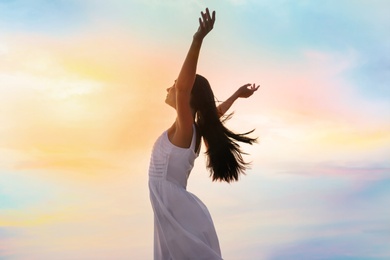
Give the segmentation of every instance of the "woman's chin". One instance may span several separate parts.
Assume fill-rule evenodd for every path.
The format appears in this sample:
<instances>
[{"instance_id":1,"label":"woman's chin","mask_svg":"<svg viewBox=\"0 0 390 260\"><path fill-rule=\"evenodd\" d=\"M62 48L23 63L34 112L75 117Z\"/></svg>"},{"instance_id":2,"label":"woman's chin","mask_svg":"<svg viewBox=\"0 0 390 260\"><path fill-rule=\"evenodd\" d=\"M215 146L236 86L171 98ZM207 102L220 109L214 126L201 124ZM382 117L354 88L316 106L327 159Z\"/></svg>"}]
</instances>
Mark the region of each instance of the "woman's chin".
<instances>
[{"instance_id":1,"label":"woman's chin","mask_svg":"<svg viewBox=\"0 0 390 260\"><path fill-rule=\"evenodd\" d=\"M165 100L165 103L169 106L175 109L176 109L174 105L174 104L171 103L167 100Z\"/></svg>"}]
</instances>

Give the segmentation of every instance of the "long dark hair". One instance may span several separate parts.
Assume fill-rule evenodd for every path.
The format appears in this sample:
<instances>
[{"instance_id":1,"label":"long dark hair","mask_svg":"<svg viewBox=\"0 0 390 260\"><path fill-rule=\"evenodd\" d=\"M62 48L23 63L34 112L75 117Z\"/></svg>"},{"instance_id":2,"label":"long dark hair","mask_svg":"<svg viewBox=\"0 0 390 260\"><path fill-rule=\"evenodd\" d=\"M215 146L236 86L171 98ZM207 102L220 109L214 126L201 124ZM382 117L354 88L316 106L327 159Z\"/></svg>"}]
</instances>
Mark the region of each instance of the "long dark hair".
<instances>
[{"instance_id":1,"label":"long dark hair","mask_svg":"<svg viewBox=\"0 0 390 260\"><path fill-rule=\"evenodd\" d=\"M251 138L246 136L254 131L254 130L241 134L234 133L228 129L222 123L231 117L229 116L225 117L225 119L221 121L217 109L213 92L207 79L202 76L197 74L195 80L192 90L190 105L196 112L196 117L195 119L200 133L207 145L207 167L210 171L210 175L213 181L219 180L229 182L238 180L240 174L244 174L244 171L247 169L248 165L243 159L242 154L243 154L237 141L251 144L257 140L255 138Z\"/></svg>"}]
</instances>

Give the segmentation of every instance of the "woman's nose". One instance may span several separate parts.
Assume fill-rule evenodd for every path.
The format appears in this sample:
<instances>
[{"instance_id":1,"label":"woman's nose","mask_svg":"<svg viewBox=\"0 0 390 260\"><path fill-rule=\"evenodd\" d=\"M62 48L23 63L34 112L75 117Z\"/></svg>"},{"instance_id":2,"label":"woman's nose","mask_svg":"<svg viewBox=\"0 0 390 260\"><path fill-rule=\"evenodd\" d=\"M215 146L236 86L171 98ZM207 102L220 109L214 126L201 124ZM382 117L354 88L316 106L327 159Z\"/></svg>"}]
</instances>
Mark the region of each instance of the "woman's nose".
<instances>
[{"instance_id":1,"label":"woman's nose","mask_svg":"<svg viewBox=\"0 0 390 260\"><path fill-rule=\"evenodd\" d=\"M168 93L171 88L172 87L170 87L166 89L166 90Z\"/></svg>"}]
</instances>

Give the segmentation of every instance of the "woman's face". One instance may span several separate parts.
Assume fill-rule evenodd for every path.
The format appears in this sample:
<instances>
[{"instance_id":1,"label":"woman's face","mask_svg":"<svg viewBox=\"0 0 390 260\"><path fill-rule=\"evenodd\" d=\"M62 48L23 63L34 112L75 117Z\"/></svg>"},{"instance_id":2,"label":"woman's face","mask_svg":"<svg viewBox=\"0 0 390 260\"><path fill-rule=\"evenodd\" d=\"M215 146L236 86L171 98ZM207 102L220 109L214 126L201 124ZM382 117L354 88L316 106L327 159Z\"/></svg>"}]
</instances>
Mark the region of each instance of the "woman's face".
<instances>
[{"instance_id":1,"label":"woman's face","mask_svg":"<svg viewBox=\"0 0 390 260\"><path fill-rule=\"evenodd\" d=\"M174 108L176 108L176 95L175 84L169 88L167 88L167 95L165 101L165 103L169 105ZM176 81L175 82L176 84Z\"/></svg>"}]
</instances>

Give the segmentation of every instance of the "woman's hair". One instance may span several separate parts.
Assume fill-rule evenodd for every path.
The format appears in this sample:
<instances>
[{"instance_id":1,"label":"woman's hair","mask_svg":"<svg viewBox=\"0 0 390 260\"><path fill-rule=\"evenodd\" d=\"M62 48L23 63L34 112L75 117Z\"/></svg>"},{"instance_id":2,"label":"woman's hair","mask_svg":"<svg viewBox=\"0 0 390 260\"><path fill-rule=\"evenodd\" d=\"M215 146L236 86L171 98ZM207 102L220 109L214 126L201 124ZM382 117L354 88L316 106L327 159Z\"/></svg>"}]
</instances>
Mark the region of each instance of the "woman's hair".
<instances>
[{"instance_id":1,"label":"woman's hair","mask_svg":"<svg viewBox=\"0 0 390 260\"><path fill-rule=\"evenodd\" d=\"M196 112L196 123L200 133L208 147L206 154L207 154L207 167L211 173L210 175L213 181L219 180L229 182L238 180L239 174L244 174L244 172L247 168L248 164L243 160L242 155L243 154L237 141L251 144L257 140L246 136L246 135L253 132L254 130L241 134L236 134L226 128L223 124L225 120L229 119L231 115L227 116L224 120L221 121L216 106L213 92L207 79L200 75L196 75L195 81L192 89L190 105Z\"/></svg>"}]
</instances>

